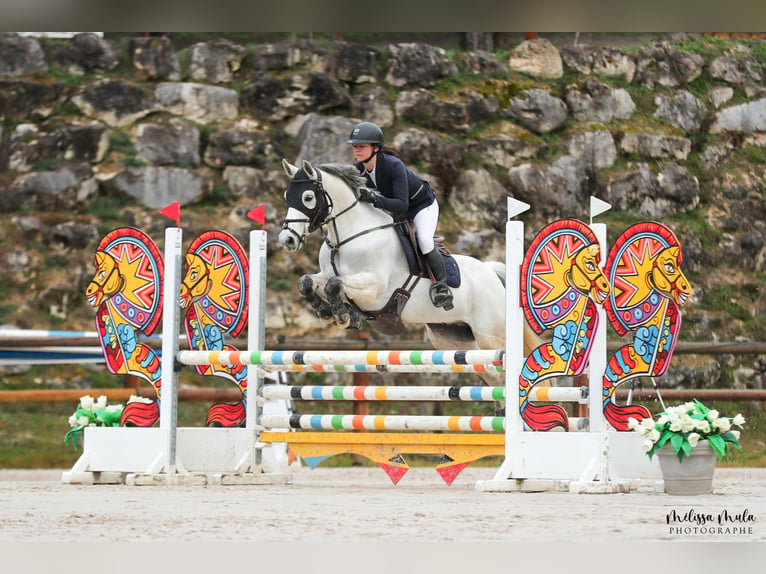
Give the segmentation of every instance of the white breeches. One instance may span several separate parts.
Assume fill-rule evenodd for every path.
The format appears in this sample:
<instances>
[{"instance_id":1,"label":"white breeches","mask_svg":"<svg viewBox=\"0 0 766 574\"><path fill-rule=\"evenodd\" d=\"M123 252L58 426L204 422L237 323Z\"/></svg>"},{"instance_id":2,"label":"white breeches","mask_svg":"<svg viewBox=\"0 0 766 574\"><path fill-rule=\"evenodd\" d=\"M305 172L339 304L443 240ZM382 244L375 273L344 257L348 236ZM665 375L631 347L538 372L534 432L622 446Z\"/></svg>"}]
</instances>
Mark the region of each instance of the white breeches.
<instances>
[{"instance_id":1,"label":"white breeches","mask_svg":"<svg viewBox=\"0 0 766 574\"><path fill-rule=\"evenodd\" d=\"M426 254L430 252L434 249L435 245L433 240L438 222L439 212L438 202L435 200L432 204L418 212L412 220L416 228L416 234L418 243L422 253Z\"/></svg>"}]
</instances>

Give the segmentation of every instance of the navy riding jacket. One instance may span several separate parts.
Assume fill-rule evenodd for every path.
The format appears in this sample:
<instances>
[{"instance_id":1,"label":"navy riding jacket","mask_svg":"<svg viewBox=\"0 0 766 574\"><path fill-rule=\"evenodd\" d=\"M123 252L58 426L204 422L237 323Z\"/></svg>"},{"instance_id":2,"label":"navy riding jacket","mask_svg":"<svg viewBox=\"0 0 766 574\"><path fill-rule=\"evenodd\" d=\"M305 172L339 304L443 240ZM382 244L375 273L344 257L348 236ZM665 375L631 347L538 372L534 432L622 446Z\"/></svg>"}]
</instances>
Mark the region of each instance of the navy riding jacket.
<instances>
[{"instance_id":1,"label":"navy riding jacket","mask_svg":"<svg viewBox=\"0 0 766 574\"><path fill-rule=\"evenodd\" d=\"M369 187L377 190L380 194L374 202L374 206L391 212L396 220L411 219L422 209L432 204L435 199L435 193L427 182L408 169L400 159L393 155L383 153L379 153L376 162L375 173L377 184L373 183L362 162L354 162L355 166L366 179Z\"/></svg>"}]
</instances>

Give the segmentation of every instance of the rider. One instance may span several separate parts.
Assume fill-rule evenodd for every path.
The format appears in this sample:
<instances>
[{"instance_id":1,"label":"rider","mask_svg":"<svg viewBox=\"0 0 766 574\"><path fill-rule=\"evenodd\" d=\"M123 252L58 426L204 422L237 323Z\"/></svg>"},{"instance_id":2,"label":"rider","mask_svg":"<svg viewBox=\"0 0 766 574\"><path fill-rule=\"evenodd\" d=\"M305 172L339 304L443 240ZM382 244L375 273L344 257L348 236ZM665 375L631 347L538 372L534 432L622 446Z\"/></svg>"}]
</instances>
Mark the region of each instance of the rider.
<instances>
[{"instance_id":1,"label":"rider","mask_svg":"<svg viewBox=\"0 0 766 574\"><path fill-rule=\"evenodd\" d=\"M418 244L434 277L435 283L431 285L429 293L433 305L437 307L450 307L453 299L452 293L446 282L446 270L442 256L434 243L434 234L438 223L439 209L434 192L428 183L413 173L396 155L382 150L384 139L382 130L378 125L367 121L357 124L352 130L347 142L353 145L353 152L357 161L354 164L367 181L370 189L361 188L359 199L392 213L397 222L406 219L414 222Z\"/></svg>"}]
</instances>

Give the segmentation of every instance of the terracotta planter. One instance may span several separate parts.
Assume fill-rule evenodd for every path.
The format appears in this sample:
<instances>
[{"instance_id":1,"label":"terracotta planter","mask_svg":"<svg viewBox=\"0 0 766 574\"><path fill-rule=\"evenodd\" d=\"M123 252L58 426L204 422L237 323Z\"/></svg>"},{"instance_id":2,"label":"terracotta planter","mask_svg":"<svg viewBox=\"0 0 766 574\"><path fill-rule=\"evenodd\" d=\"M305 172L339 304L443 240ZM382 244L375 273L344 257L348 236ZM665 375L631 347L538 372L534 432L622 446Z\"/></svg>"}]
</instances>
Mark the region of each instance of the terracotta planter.
<instances>
[{"instance_id":1,"label":"terracotta planter","mask_svg":"<svg viewBox=\"0 0 766 574\"><path fill-rule=\"evenodd\" d=\"M713 477L717 459L716 454L707 441L699 441L696 447L692 448L689 456L685 456L680 463L677 454L669 442L656 452L659 459L660 468L663 476L665 492L671 495L696 495L713 493Z\"/></svg>"}]
</instances>

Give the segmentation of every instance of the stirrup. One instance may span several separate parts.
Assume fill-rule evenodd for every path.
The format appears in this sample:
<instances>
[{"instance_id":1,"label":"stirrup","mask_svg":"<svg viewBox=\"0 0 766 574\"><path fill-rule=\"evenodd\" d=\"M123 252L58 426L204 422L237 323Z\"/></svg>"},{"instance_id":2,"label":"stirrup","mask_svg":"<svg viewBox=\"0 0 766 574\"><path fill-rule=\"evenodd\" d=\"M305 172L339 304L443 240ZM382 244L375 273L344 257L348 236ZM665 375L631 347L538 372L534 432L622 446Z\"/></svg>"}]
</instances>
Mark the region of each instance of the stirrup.
<instances>
[{"instance_id":1,"label":"stirrup","mask_svg":"<svg viewBox=\"0 0 766 574\"><path fill-rule=\"evenodd\" d=\"M447 310L453 309L453 295L449 287L444 283L433 283L429 290L429 294L432 304L436 307L443 307Z\"/></svg>"}]
</instances>

